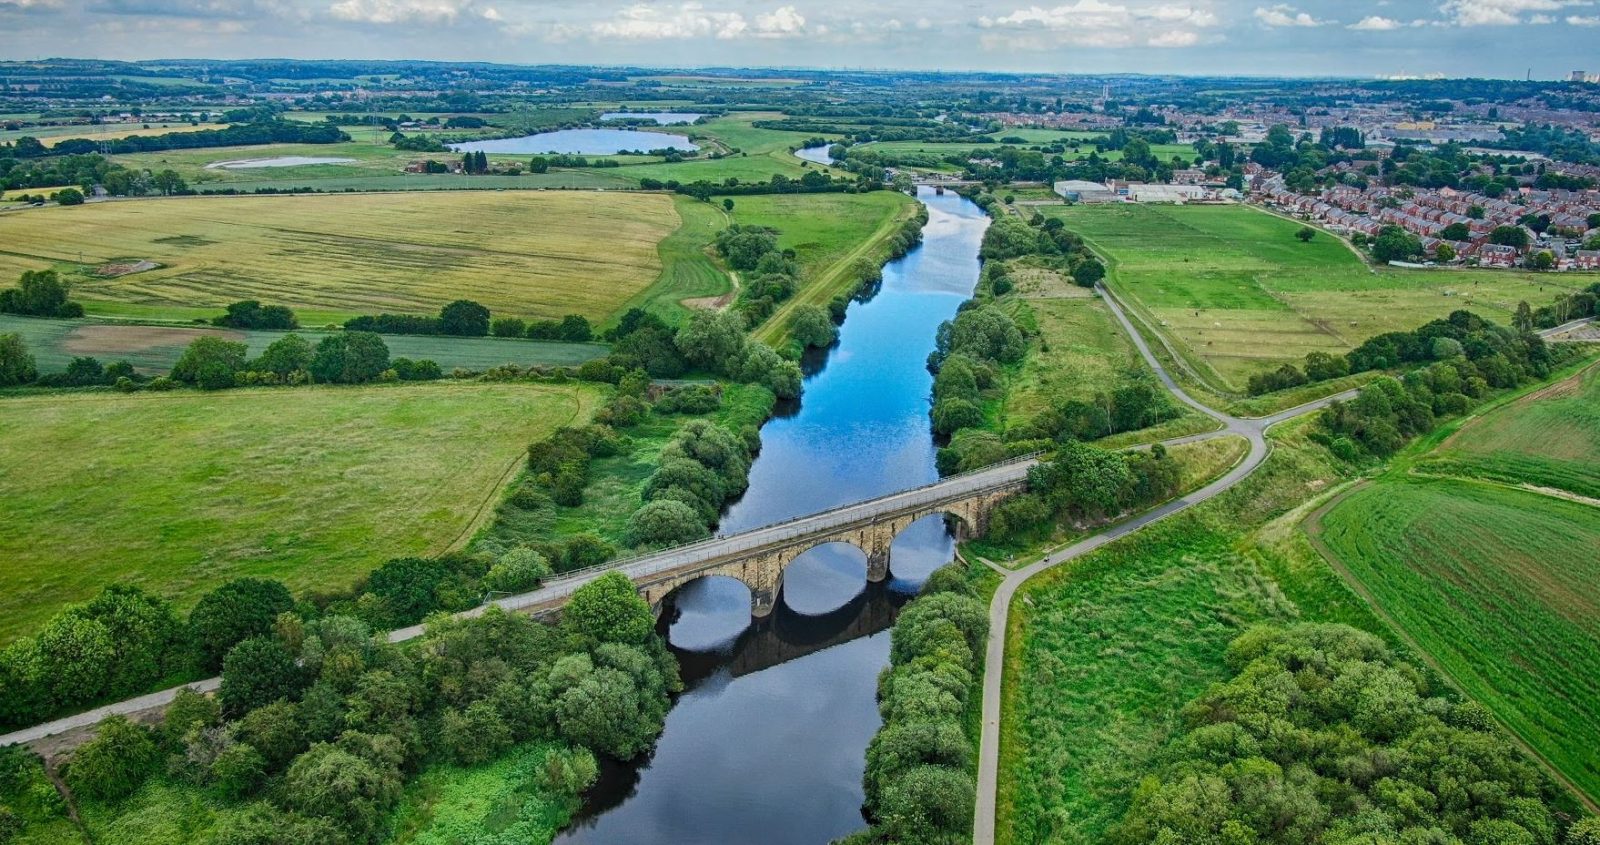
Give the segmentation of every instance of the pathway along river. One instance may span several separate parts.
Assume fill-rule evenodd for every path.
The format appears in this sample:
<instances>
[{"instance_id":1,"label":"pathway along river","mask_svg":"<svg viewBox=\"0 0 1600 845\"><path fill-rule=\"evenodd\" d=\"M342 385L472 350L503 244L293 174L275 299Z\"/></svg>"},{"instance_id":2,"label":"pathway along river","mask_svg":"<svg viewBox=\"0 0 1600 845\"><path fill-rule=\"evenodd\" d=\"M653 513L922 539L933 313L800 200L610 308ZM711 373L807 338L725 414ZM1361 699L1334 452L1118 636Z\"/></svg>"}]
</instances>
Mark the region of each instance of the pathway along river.
<instances>
[{"instance_id":1,"label":"pathway along river","mask_svg":"<svg viewBox=\"0 0 1600 845\"><path fill-rule=\"evenodd\" d=\"M929 573L952 558L952 543L939 516L912 525L893 546L890 582L867 586L864 553L836 543L809 552L789 567L775 613L752 625L747 588L732 579L708 577L678 591L662 615L688 687L669 715L656 751L643 763L607 767L578 818L558 843L654 843L761 842L773 845L819 845L863 827L861 778L866 746L881 722L875 704L876 680L888 657L888 624ZM882 288L870 301L853 303L825 364L807 380L798 412L771 420L762 428L762 450L752 469L749 491L724 514L720 531L733 533L923 484L937 479L928 415L931 378L924 365L938 327L975 288L979 270L978 251L988 220L979 207L955 194L922 189L919 198L930 210L922 245L884 268Z\"/></svg>"}]
</instances>

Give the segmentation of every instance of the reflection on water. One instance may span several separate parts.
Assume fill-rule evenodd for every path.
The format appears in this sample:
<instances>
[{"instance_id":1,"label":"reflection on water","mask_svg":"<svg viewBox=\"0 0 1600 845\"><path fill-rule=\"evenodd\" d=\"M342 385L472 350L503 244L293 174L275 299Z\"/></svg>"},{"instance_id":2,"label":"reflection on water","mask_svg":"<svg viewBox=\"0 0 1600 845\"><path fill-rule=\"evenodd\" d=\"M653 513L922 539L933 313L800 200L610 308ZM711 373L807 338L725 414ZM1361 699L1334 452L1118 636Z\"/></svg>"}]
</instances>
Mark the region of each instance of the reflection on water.
<instances>
[{"instance_id":1,"label":"reflection on water","mask_svg":"<svg viewBox=\"0 0 1600 845\"><path fill-rule=\"evenodd\" d=\"M580 818L558 841L573 843L822 843L859 829L865 747L880 723L875 700L877 676L887 662L892 617L932 570L950 560L953 544L940 516L919 520L900 535L891 550L891 578L884 584L867 584L864 553L844 544L828 544L809 551L788 567L775 612L752 625L747 587L729 578L705 578L687 585L664 603L661 625L680 661L686 688L666 720L666 730L650 758L606 766ZM925 192L920 196L931 212L922 247L885 267L881 291L871 301L854 304L825 366L808 377L800 407L766 424L749 491L725 513L720 531L732 533L923 484L937 478L927 415L931 377L924 366L938 323L951 317L976 284L978 248L987 220L976 206L956 195Z\"/></svg>"}]
</instances>

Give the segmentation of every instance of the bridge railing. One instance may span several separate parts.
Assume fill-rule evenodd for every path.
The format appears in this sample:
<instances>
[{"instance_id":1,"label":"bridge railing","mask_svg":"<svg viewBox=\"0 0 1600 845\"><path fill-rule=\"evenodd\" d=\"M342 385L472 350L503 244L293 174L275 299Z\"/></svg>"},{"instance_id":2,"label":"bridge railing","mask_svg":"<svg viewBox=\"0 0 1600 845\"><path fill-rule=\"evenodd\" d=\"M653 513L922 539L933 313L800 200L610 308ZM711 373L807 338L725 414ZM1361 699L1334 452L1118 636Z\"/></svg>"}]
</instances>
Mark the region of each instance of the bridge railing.
<instances>
[{"instance_id":1,"label":"bridge railing","mask_svg":"<svg viewBox=\"0 0 1600 845\"><path fill-rule=\"evenodd\" d=\"M934 482L869 499L842 504L809 514L730 535L716 534L709 538L665 547L660 549L554 575L544 579L542 586L559 584L658 558L689 552L702 547L726 546L728 539L761 532L763 539L744 548L752 548L793 539L808 533L797 524L836 514L881 499L915 494L1011 465L1033 460L1045 453L1035 451L976 469L943 478ZM735 547L727 550L738 551L743 548ZM676 564L662 568L674 568Z\"/></svg>"}]
</instances>

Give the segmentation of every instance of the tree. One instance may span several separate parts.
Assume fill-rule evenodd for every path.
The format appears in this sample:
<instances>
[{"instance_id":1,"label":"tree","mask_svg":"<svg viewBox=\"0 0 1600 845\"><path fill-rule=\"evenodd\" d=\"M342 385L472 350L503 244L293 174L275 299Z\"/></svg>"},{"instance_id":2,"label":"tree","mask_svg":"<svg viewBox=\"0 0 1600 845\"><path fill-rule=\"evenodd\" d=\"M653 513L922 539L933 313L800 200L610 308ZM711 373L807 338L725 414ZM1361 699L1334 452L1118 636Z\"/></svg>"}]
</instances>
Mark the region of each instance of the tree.
<instances>
[{"instance_id":1,"label":"tree","mask_svg":"<svg viewBox=\"0 0 1600 845\"><path fill-rule=\"evenodd\" d=\"M1512 322L1513 326L1518 332L1525 333L1532 332L1535 327L1531 309L1526 301L1520 301L1516 307Z\"/></svg>"},{"instance_id":2,"label":"tree","mask_svg":"<svg viewBox=\"0 0 1600 845\"><path fill-rule=\"evenodd\" d=\"M942 436L948 436L960 429L980 426L983 422L983 413L981 408L973 402L966 399L953 398L940 401L934 405L932 412L933 429L935 434Z\"/></svg>"},{"instance_id":3,"label":"tree","mask_svg":"<svg viewBox=\"0 0 1600 845\"><path fill-rule=\"evenodd\" d=\"M558 329L560 339L570 342L587 342L593 339L594 335L593 328L589 320L581 315L571 314L563 316Z\"/></svg>"},{"instance_id":4,"label":"tree","mask_svg":"<svg viewBox=\"0 0 1600 845\"><path fill-rule=\"evenodd\" d=\"M323 338L317 346L309 366L312 375L317 381L350 384L364 383L377 379L389 366L389 350L381 336L372 332L346 330Z\"/></svg>"},{"instance_id":5,"label":"tree","mask_svg":"<svg viewBox=\"0 0 1600 845\"><path fill-rule=\"evenodd\" d=\"M682 356L694 366L720 373L732 373L743 362L745 342L743 319L738 313L731 311L716 312L698 311L676 335L674 341Z\"/></svg>"},{"instance_id":6,"label":"tree","mask_svg":"<svg viewBox=\"0 0 1600 845\"><path fill-rule=\"evenodd\" d=\"M735 206L735 201L731 198L724 198L722 205L725 211L732 212Z\"/></svg>"},{"instance_id":7,"label":"tree","mask_svg":"<svg viewBox=\"0 0 1600 845\"><path fill-rule=\"evenodd\" d=\"M298 321L291 309L281 305L263 306L256 300L245 300L230 304L226 309L226 313L212 320L213 325L249 329L293 329L299 327Z\"/></svg>"},{"instance_id":8,"label":"tree","mask_svg":"<svg viewBox=\"0 0 1600 845\"><path fill-rule=\"evenodd\" d=\"M1374 260L1384 263L1408 260L1422 255L1422 245L1417 237L1396 226L1385 226L1374 241L1371 249Z\"/></svg>"},{"instance_id":9,"label":"tree","mask_svg":"<svg viewBox=\"0 0 1600 845\"><path fill-rule=\"evenodd\" d=\"M772 391L779 399L793 399L800 395L803 375L797 364L785 360L767 345L757 342L747 344L745 359L736 375L739 380L763 385Z\"/></svg>"},{"instance_id":10,"label":"tree","mask_svg":"<svg viewBox=\"0 0 1600 845\"><path fill-rule=\"evenodd\" d=\"M1470 229L1466 223L1457 222L1448 225L1441 230L1437 235L1444 240L1461 242L1469 240L1471 236Z\"/></svg>"},{"instance_id":11,"label":"tree","mask_svg":"<svg viewBox=\"0 0 1600 845\"><path fill-rule=\"evenodd\" d=\"M603 643L641 644L647 641L654 632L655 620L649 606L638 594L631 581L621 573L613 571L605 574L578 589L563 611L562 624L591 641Z\"/></svg>"},{"instance_id":12,"label":"tree","mask_svg":"<svg viewBox=\"0 0 1600 845\"><path fill-rule=\"evenodd\" d=\"M372 572L368 578L366 593L381 600L386 613L385 619L371 621L395 626L411 624L419 621L439 607L438 594L440 585L452 575L449 567L440 560L423 558L400 558L391 560Z\"/></svg>"},{"instance_id":13,"label":"tree","mask_svg":"<svg viewBox=\"0 0 1600 845\"><path fill-rule=\"evenodd\" d=\"M443 307L439 316L441 333L458 336L487 336L490 326L490 309L470 300L457 300Z\"/></svg>"},{"instance_id":14,"label":"tree","mask_svg":"<svg viewBox=\"0 0 1600 845\"><path fill-rule=\"evenodd\" d=\"M1553 254L1549 250L1544 250L1529 256L1528 263L1531 269L1542 271L1547 271L1553 269L1556 265L1556 260Z\"/></svg>"},{"instance_id":15,"label":"tree","mask_svg":"<svg viewBox=\"0 0 1600 845\"><path fill-rule=\"evenodd\" d=\"M189 344L172 369L171 379L191 384L206 390L215 390L230 387L235 384L235 373L245 369L247 348L244 343L225 340L219 337L207 335L195 339Z\"/></svg>"},{"instance_id":16,"label":"tree","mask_svg":"<svg viewBox=\"0 0 1600 845\"><path fill-rule=\"evenodd\" d=\"M38 378L35 360L28 352L20 334L16 333L0 334L0 386L12 386L30 383Z\"/></svg>"},{"instance_id":17,"label":"tree","mask_svg":"<svg viewBox=\"0 0 1600 845\"><path fill-rule=\"evenodd\" d=\"M526 334L527 326L523 319L515 317L502 317L494 319L491 325L491 334L496 337L521 337Z\"/></svg>"},{"instance_id":18,"label":"tree","mask_svg":"<svg viewBox=\"0 0 1600 845\"><path fill-rule=\"evenodd\" d=\"M202 597L190 613L189 620L190 638L198 652L203 666L212 670L221 669L223 656L238 643L246 639L271 634L278 615L294 608L294 602L287 588L273 579L238 578L225 583Z\"/></svg>"},{"instance_id":19,"label":"tree","mask_svg":"<svg viewBox=\"0 0 1600 845\"><path fill-rule=\"evenodd\" d=\"M939 766L922 766L910 770L892 782L884 789L879 802L878 815L889 840L893 842L937 842L950 835L970 833L975 787L970 775L961 770Z\"/></svg>"},{"instance_id":20,"label":"tree","mask_svg":"<svg viewBox=\"0 0 1600 845\"><path fill-rule=\"evenodd\" d=\"M159 751L147 730L132 723L120 715L112 715L102 721L94 738L78 748L68 763L65 779L75 792L87 797L114 801L133 793L153 771L159 759Z\"/></svg>"},{"instance_id":21,"label":"tree","mask_svg":"<svg viewBox=\"0 0 1600 845\"><path fill-rule=\"evenodd\" d=\"M54 198L59 205L66 206L74 206L83 205L85 201L85 197L82 191L75 188L68 187L60 190L55 193Z\"/></svg>"},{"instance_id":22,"label":"tree","mask_svg":"<svg viewBox=\"0 0 1600 845\"><path fill-rule=\"evenodd\" d=\"M1308 226L1303 226L1295 232L1295 237L1303 243L1308 243L1315 237L1316 231L1312 228Z\"/></svg>"},{"instance_id":23,"label":"tree","mask_svg":"<svg viewBox=\"0 0 1600 845\"><path fill-rule=\"evenodd\" d=\"M446 710L441 723L440 742L457 763L470 766L484 762L498 755L511 744L513 737L509 727L491 702L487 700L478 700L462 710Z\"/></svg>"},{"instance_id":24,"label":"tree","mask_svg":"<svg viewBox=\"0 0 1600 845\"><path fill-rule=\"evenodd\" d=\"M402 789L401 773L396 765L383 759L371 759L348 750L342 738L340 744L318 743L294 760L285 777L283 795L289 808L305 815L332 821L359 840L370 840L381 827L388 812L399 797Z\"/></svg>"},{"instance_id":25,"label":"tree","mask_svg":"<svg viewBox=\"0 0 1600 845\"><path fill-rule=\"evenodd\" d=\"M158 733L162 743L169 751L178 748L186 735L193 730L214 727L221 721L220 704L213 698L188 688L180 688L168 706Z\"/></svg>"},{"instance_id":26,"label":"tree","mask_svg":"<svg viewBox=\"0 0 1600 845\"><path fill-rule=\"evenodd\" d=\"M654 545L671 546L702 539L709 535L704 521L694 508L682 501L663 498L648 502L638 509L630 518L628 529L628 542L633 545Z\"/></svg>"},{"instance_id":27,"label":"tree","mask_svg":"<svg viewBox=\"0 0 1600 845\"><path fill-rule=\"evenodd\" d=\"M518 547L502 555L483 578L483 585L485 589L501 592L513 593L531 590L552 573L552 569L545 556L525 547Z\"/></svg>"},{"instance_id":28,"label":"tree","mask_svg":"<svg viewBox=\"0 0 1600 845\"><path fill-rule=\"evenodd\" d=\"M308 370L314 355L313 349L308 341L298 334L290 333L272 342L255 362L251 363L250 368L259 372L270 372L285 377L295 372Z\"/></svg>"},{"instance_id":29,"label":"tree","mask_svg":"<svg viewBox=\"0 0 1600 845\"><path fill-rule=\"evenodd\" d=\"M1499 226L1492 230L1489 236L1489 242L1493 244L1511 246L1519 250L1526 249L1529 245L1530 239L1527 231L1520 226Z\"/></svg>"},{"instance_id":30,"label":"tree","mask_svg":"<svg viewBox=\"0 0 1600 845\"><path fill-rule=\"evenodd\" d=\"M1435 257L1437 261L1447 263L1453 261L1457 256L1456 249L1447 243L1441 243L1435 249Z\"/></svg>"},{"instance_id":31,"label":"tree","mask_svg":"<svg viewBox=\"0 0 1600 845\"><path fill-rule=\"evenodd\" d=\"M294 698L304 685L304 675L293 656L277 640L265 637L256 637L241 642L230 650L224 658L219 696L225 712L235 717L277 700Z\"/></svg>"},{"instance_id":32,"label":"tree","mask_svg":"<svg viewBox=\"0 0 1600 845\"><path fill-rule=\"evenodd\" d=\"M562 737L619 760L630 759L648 748L661 730L666 704L664 693L656 689L641 686L638 676L610 665L595 665L587 655L579 654L564 658L551 669L552 686L556 687L555 716ZM649 660L640 655L648 669Z\"/></svg>"},{"instance_id":33,"label":"tree","mask_svg":"<svg viewBox=\"0 0 1600 845\"><path fill-rule=\"evenodd\" d=\"M11 313L29 316L74 318L83 316L82 306L69 301L69 287L54 270L25 271L21 276L18 287L0 291L0 313Z\"/></svg>"},{"instance_id":34,"label":"tree","mask_svg":"<svg viewBox=\"0 0 1600 845\"><path fill-rule=\"evenodd\" d=\"M838 330L826 309L819 305L806 304L799 306L795 309L792 326L792 333L796 341L806 347L815 348L825 348L831 346L837 338Z\"/></svg>"},{"instance_id":35,"label":"tree","mask_svg":"<svg viewBox=\"0 0 1600 845\"><path fill-rule=\"evenodd\" d=\"M1073 269L1072 273L1075 284L1087 288L1092 288L1105 277L1105 267L1099 260L1089 259L1080 263Z\"/></svg>"},{"instance_id":36,"label":"tree","mask_svg":"<svg viewBox=\"0 0 1600 845\"><path fill-rule=\"evenodd\" d=\"M247 743L234 742L222 749L211 763L210 776L217 789L228 797L236 798L255 790L265 778L266 762L262 755L252 746Z\"/></svg>"}]
</instances>

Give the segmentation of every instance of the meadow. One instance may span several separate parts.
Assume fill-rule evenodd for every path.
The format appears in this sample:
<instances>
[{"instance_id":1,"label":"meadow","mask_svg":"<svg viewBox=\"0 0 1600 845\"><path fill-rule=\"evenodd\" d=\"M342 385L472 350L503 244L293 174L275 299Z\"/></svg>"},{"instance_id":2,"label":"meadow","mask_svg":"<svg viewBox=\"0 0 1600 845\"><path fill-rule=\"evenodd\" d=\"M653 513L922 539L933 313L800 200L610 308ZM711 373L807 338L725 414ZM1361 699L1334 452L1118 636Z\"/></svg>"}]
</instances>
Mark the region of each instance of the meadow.
<instances>
[{"instance_id":1,"label":"meadow","mask_svg":"<svg viewBox=\"0 0 1600 845\"><path fill-rule=\"evenodd\" d=\"M0 334L18 333L43 373L63 371L74 357L92 356L104 364L126 360L142 373L153 375L167 374L188 344L201 335L213 335L245 343L252 358L287 332L275 331L176 327L47 319L0 315ZM456 368L480 370L504 364L574 366L609 353L606 345L594 343L566 343L503 338L463 338L438 336L386 335L384 339L392 357L434 360L446 373ZM298 333L314 345L328 333L303 329Z\"/></svg>"},{"instance_id":2,"label":"meadow","mask_svg":"<svg viewBox=\"0 0 1600 845\"><path fill-rule=\"evenodd\" d=\"M1410 478L1395 473L1352 491L1307 528L1384 616L1468 694L1480 702L1593 799L1600 798L1600 601L1593 587L1600 572L1600 508L1500 486L1456 479Z\"/></svg>"},{"instance_id":3,"label":"meadow","mask_svg":"<svg viewBox=\"0 0 1600 845\"><path fill-rule=\"evenodd\" d=\"M1486 478L1513 484L1529 484L1553 488L1600 500L1600 367L1592 367L1582 373L1469 421L1442 443L1439 448L1418 463L1417 470L1422 473Z\"/></svg>"},{"instance_id":4,"label":"meadow","mask_svg":"<svg viewBox=\"0 0 1600 845\"><path fill-rule=\"evenodd\" d=\"M226 124L214 123L191 124L187 122L153 122L146 124L114 124L31 127L15 130L0 130L0 142L10 142L22 137L34 137L48 148L66 139L84 139L98 141L119 140L128 137L138 137L226 128Z\"/></svg>"},{"instance_id":5,"label":"meadow","mask_svg":"<svg viewBox=\"0 0 1600 845\"><path fill-rule=\"evenodd\" d=\"M1108 205L1040 206L1041 214L1060 219L1108 260L1108 281L1134 311L1160 326L1189 364L1217 391L1241 393L1249 376L1316 350L1340 354L1376 334L1409 329L1463 307L1506 324L1520 300L1539 306L1560 292L1593 283L1592 274L1546 274L1483 270L1408 270L1368 267L1346 244L1323 232L1306 244L1293 237L1302 224L1242 206Z\"/></svg>"},{"instance_id":6,"label":"meadow","mask_svg":"<svg viewBox=\"0 0 1600 845\"><path fill-rule=\"evenodd\" d=\"M1014 295L1001 299L1001 305L1032 337L1027 355L1015 372L1007 375L1006 396L1000 412L1006 422L1023 422L1068 400L1092 400L1096 394L1114 386L1126 371L1145 369L1145 365L1102 301L1087 289L1077 286L1052 270L1017 268L1007 273L1016 286Z\"/></svg>"},{"instance_id":7,"label":"meadow","mask_svg":"<svg viewBox=\"0 0 1600 845\"><path fill-rule=\"evenodd\" d=\"M63 605L89 598L107 584L123 579L154 590L185 608L207 589L233 576L277 577L296 592L344 589L389 558L437 554L466 541L488 515L520 466L526 445L560 426L585 423L601 398L598 390L584 386L437 382L418 384L162 393L40 395L0 398L0 496L9 510L0 530L0 642L34 629Z\"/></svg>"},{"instance_id":8,"label":"meadow","mask_svg":"<svg viewBox=\"0 0 1600 845\"><path fill-rule=\"evenodd\" d=\"M74 208L54 207L0 215L0 240L12 246L0 256L0 279L46 265L74 266L73 294L91 314L193 317L195 308L214 309L244 298L293 307L306 325L337 322L365 312L432 313L450 301L464 297L483 303L497 315L552 319L573 312L601 323L656 280L661 270L658 244L681 225L671 197L655 194L532 192L450 192L446 193L182 198L101 203ZM97 276L93 270L110 262L158 262L158 269L116 277Z\"/></svg>"}]
</instances>

